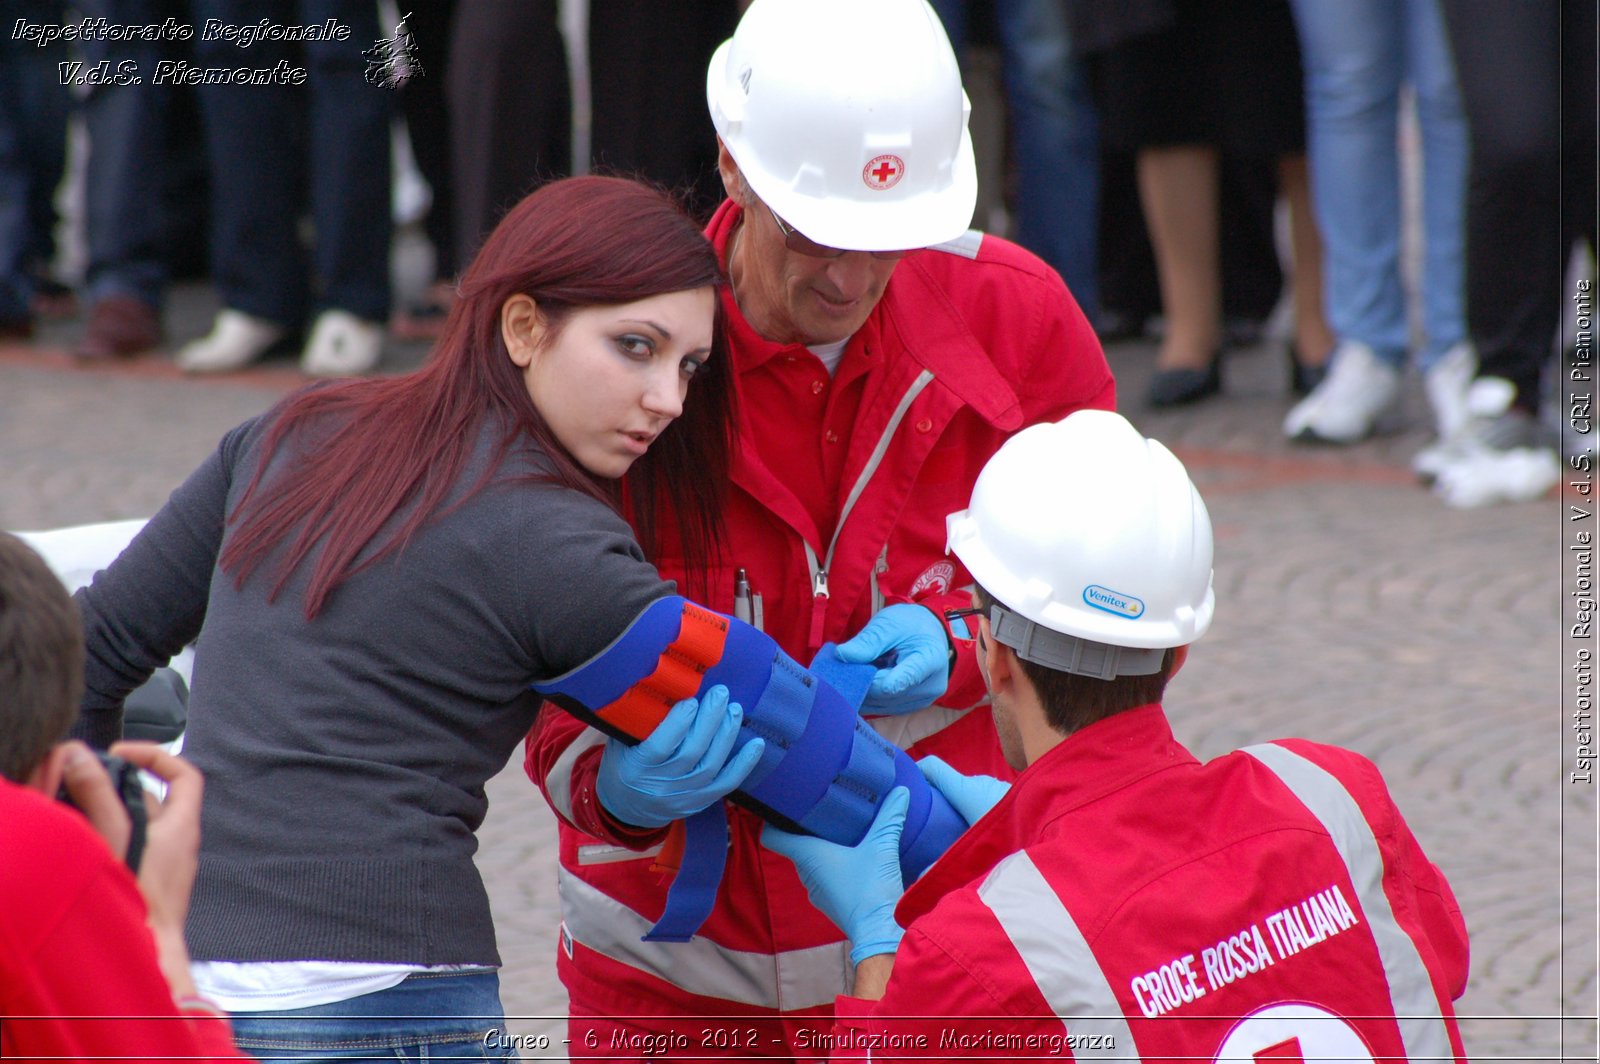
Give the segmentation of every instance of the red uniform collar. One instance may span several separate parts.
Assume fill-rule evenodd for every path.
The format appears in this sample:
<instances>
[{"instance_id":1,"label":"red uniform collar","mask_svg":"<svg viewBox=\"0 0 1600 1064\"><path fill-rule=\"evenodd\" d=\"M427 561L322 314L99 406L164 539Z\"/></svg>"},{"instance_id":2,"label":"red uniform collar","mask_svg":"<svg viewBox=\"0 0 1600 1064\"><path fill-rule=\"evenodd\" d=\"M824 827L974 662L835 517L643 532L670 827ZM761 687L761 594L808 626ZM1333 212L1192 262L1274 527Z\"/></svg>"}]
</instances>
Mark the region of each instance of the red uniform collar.
<instances>
[{"instance_id":1,"label":"red uniform collar","mask_svg":"<svg viewBox=\"0 0 1600 1064\"><path fill-rule=\"evenodd\" d=\"M902 928L932 909L945 895L981 879L1003 858L1039 841L1050 821L1156 772L1182 765L1199 765L1198 760L1176 741L1160 704L1151 704L1115 714L1074 733L1025 769L1005 797L908 888L895 913Z\"/></svg>"}]
</instances>

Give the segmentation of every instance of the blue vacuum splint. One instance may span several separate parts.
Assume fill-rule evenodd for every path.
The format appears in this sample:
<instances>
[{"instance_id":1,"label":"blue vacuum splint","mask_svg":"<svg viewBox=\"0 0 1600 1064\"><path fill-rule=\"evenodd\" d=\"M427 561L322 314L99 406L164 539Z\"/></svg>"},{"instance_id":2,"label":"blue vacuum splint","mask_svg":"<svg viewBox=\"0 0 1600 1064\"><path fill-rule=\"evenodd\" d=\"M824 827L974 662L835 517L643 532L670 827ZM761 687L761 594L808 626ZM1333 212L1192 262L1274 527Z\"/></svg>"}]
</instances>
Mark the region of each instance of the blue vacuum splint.
<instances>
[{"instance_id":1,"label":"blue vacuum splint","mask_svg":"<svg viewBox=\"0 0 1600 1064\"><path fill-rule=\"evenodd\" d=\"M635 744L650 734L674 704L720 683L745 711L738 745L760 736L765 742L765 752L740 789L728 797L779 827L852 846L862 841L889 790L905 785L911 796L900 845L903 877L909 884L969 826L905 755L860 718L859 708L876 668L840 662L831 643L824 646L808 670L789 657L769 636L744 623L673 596L654 601L610 647L577 669L532 689L577 717L622 741ZM683 857L662 917L646 940L688 941L710 913L725 864L728 833L725 812L720 803L683 822Z\"/></svg>"}]
</instances>

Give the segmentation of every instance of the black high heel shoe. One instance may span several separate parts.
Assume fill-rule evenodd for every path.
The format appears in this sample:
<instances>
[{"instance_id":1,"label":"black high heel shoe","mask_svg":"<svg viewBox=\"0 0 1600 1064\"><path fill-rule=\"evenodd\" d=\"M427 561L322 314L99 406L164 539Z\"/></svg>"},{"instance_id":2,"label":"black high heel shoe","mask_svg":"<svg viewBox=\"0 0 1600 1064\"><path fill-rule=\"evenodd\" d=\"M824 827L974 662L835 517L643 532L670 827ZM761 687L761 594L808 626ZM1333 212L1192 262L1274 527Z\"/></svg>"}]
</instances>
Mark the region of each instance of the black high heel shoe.
<instances>
[{"instance_id":1,"label":"black high heel shoe","mask_svg":"<svg viewBox=\"0 0 1600 1064\"><path fill-rule=\"evenodd\" d=\"M1287 345L1285 350L1290 370L1290 385L1292 393L1297 397L1304 397L1321 384L1327 373L1327 359L1320 365L1313 365L1303 362L1299 357L1295 346L1292 342Z\"/></svg>"},{"instance_id":2,"label":"black high heel shoe","mask_svg":"<svg viewBox=\"0 0 1600 1064\"><path fill-rule=\"evenodd\" d=\"M1217 394L1221 391L1220 369L1221 351L1214 353L1206 368L1186 368L1159 369L1151 379L1147 396L1148 405L1153 408L1162 408L1190 404Z\"/></svg>"}]
</instances>

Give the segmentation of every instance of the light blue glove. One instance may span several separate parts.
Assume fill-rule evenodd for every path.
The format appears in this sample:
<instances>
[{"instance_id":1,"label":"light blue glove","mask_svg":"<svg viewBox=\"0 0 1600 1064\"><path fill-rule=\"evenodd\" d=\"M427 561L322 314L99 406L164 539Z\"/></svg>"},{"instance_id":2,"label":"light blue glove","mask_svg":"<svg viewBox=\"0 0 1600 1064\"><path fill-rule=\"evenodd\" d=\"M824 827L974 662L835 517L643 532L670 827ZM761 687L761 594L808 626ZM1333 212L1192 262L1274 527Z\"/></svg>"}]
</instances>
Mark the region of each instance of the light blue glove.
<instances>
[{"instance_id":1,"label":"light blue glove","mask_svg":"<svg viewBox=\"0 0 1600 1064\"><path fill-rule=\"evenodd\" d=\"M766 823L761 836L764 846L792 860L813 904L833 921L851 942L851 963L858 964L866 957L895 951L904 932L894 920L894 910L903 892L899 846L910 794L905 787L895 787L885 799L871 828L858 846L847 847L815 837L788 833Z\"/></svg>"},{"instance_id":2,"label":"light blue glove","mask_svg":"<svg viewBox=\"0 0 1600 1064\"><path fill-rule=\"evenodd\" d=\"M729 704L727 687L716 684L699 699L686 699L677 703L648 737L633 747L616 739L609 739L598 770L595 793L606 810L621 821L640 827L659 827L709 808L739 786L754 768L765 747L762 739L749 740L730 760L742 719L742 708L736 703Z\"/></svg>"},{"instance_id":3,"label":"light blue glove","mask_svg":"<svg viewBox=\"0 0 1600 1064\"><path fill-rule=\"evenodd\" d=\"M990 811L1009 791L1011 784L987 775L965 775L954 769L936 755L919 759L917 766L929 783L944 795L954 809L970 825L975 823Z\"/></svg>"},{"instance_id":4,"label":"light blue glove","mask_svg":"<svg viewBox=\"0 0 1600 1064\"><path fill-rule=\"evenodd\" d=\"M874 663L880 666L863 701L862 710L885 714L904 714L924 707L946 692L949 677L950 645L942 621L929 609L915 604L901 603L888 606L875 614L859 633L836 649L840 660L851 664Z\"/></svg>"}]
</instances>

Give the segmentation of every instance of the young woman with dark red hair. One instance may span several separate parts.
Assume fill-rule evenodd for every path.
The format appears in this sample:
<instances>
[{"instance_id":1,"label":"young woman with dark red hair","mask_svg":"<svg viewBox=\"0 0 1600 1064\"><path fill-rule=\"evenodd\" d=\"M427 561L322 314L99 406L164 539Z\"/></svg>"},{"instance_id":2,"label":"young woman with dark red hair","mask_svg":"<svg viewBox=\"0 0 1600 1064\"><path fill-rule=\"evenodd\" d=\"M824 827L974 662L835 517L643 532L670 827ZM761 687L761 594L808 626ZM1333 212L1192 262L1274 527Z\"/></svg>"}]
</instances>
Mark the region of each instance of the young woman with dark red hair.
<instances>
[{"instance_id":1,"label":"young woman with dark red hair","mask_svg":"<svg viewBox=\"0 0 1600 1064\"><path fill-rule=\"evenodd\" d=\"M657 530L643 519L637 540L619 511L675 514L673 534L703 558L712 553L733 412L717 320L718 259L698 228L664 194L630 181L589 176L544 185L508 213L466 273L438 346L427 365L405 376L313 386L231 432L109 569L79 595L90 647L80 732L101 747L120 734L122 698L179 648L199 637L185 753L208 777L201 858L187 930L200 988L233 1012L240 1048L312 1056L337 1047L350 1055L422 1045L490 1053L500 1021L496 945L486 893L472 860L486 807L484 782L503 767L540 710L528 683L563 673L602 651L650 602L673 591L647 561Z\"/></svg>"}]
</instances>

